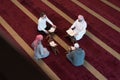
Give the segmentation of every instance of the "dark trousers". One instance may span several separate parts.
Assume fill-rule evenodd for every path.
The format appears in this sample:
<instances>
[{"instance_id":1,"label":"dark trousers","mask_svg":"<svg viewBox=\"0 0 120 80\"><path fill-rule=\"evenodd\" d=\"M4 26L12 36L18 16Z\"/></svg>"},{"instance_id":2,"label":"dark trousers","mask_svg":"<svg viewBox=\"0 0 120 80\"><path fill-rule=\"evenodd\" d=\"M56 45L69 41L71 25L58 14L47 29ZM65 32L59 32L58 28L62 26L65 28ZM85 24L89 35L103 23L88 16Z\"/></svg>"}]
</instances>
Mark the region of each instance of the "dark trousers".
<instances>
[{"instance_id":1,"label":"dark trousers","mask_svg":"<svg viewBox=\"0 0 120 80\"><path fill-rule=\"evenodd\" d=\"M38 29L38 32L42 35L48 35L43 31L39 31ZM48 30L52 27L50 26L48 26L44 29L47 30Z\"/></svg>"}]
</instances>

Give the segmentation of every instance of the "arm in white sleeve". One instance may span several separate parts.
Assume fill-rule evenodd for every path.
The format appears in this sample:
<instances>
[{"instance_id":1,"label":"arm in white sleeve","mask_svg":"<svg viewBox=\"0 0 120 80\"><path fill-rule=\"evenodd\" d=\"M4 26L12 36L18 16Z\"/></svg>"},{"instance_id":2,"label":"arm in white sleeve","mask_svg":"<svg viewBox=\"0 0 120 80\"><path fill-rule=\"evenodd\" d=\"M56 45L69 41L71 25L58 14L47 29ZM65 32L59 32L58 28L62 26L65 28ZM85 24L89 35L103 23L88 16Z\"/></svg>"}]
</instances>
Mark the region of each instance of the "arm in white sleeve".
<instances>
[{"instance_id":1,"label":"arm in white sleeve","mask_svg":"<svg viewBox=\"0 0 120 80\"><path fill-rule=\"evenodd\" d=\"M73 29L71 28L75 28L76 21L75 21L70 28Z\"/></svg>"},{"instance_id":2,"label":"arm in white sleeve","mask_svg":"<svg viewBox=\"0 0 120 80\"><path fill-rule=\"evenodd\" d=\"M48 23L52 25L53 25L52 21L48 18L46 17Z\"/></svg>"}]
</instances>

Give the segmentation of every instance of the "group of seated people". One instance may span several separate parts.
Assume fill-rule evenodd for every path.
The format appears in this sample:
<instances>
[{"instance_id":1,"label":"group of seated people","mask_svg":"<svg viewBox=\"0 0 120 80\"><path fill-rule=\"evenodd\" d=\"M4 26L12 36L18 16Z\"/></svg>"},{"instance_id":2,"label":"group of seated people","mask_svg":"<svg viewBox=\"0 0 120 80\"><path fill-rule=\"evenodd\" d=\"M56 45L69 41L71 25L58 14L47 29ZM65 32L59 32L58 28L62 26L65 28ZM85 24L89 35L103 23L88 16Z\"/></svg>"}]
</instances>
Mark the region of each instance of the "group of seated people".
<instances>
[{"instance_id":1,"label":"group of seated people","mask_svg":"<svg viewBox=\"0 0 120 80\"><path fill-rule=\"evenodd\" d=\"M48 18L44 12L43 11L40 15L40 17L38 21L38 32L41 33L37 35L35 39L32 43L32 47L34 48L34 53L35 53L34 57L37 61L38 60L42 58L48 57L50 53L42 44L43 36L47 34L48 36L49 34L49 44L54 50L56 54L60 52L56 49L57 44L54 41L52 37L54 32L56 29L56 25L54 25L52 21ZM67 54L66 55L67 59L75 66L79 66L84 64L85 53L83 49L80 48L78 43L76 42L81 39L86 32L87 24L82 15L78 15L78 18L68 30L66 30L66 31L69 37L70 36L73 40L74 38L73 45L75 46L71 46ZM52 26L51 27L46 25L48 24L46 23L48 23Z\"/></svg>"}]
</instances>

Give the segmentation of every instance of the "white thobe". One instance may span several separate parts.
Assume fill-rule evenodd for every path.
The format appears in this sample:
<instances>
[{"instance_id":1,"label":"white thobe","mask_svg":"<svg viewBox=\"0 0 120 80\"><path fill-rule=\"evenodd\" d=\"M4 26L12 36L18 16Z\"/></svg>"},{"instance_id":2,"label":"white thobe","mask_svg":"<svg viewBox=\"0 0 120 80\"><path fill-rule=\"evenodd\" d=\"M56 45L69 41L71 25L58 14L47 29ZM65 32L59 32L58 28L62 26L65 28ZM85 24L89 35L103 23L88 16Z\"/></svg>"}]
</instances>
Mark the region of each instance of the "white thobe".
<instances>
[{"instance_id":1,"label":"white thobe","mask_svg":"<svg viewBox=\"0 0 120 80\"><path fill-rule=\"evenodd\" d=\"M46 22L47 22L52 25L54 24L52 22L49 18L45 17L47 18L42 18L40 17L38 21L38 29L39 31L43 31L46 32L45 27L46 29L47 25Z\"/></svg>"},{"instance_id":2,"label":"white thobe","mask_svg":"<svg viewBox=\"0 0 120 80\"><path fill-rule=\"evenodd\" d=\"M76 40L80 40L86 32L87 24L85 20L82 20L82 22L78 22L78 19L77 19L70 28L74 28L74 30L76 33L74 36Z\"/></svg>"}]
</instances>

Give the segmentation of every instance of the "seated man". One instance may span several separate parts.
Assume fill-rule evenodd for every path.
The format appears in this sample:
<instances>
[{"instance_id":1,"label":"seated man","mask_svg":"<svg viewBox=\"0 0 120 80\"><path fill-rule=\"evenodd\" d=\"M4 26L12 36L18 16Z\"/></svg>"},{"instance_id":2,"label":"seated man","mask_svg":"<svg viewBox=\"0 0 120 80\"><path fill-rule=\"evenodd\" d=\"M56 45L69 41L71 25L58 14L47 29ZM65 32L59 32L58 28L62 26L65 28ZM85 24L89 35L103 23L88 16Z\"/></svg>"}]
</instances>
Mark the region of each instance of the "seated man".
<instances>
[{"instance_id":1,"label":"seated man","mask_svg":"<svg viewBox=\"0 0 120 80\"><path fill-rule=\"evenodd\" d=\"M47 48L45 48L42 44L43 36L41 35L37 35L35 39L32 44L32 46L34 49L34 57L37 61L38 60L42 58L45 58L49 56L49 50L48 52Z\"/></svg>"},{"instance_id":2,"label":"seated man","mask_svg":"<svg viewBox=\"0 0 120 80\"><path fill-rule=\"evenodd\" d=\"M86 32L87 25L86 21L85 21L83 16L82 15L78 15L78 18L73 24L66 32L71 36L75 36L74 37L77 41L81 39Z\"/></svg>"},{"instance_id":3,"label":"seated man","mask_svg":"<svg viewBox=\"0 0 120 80\"><path fill-rule=\"evenodd\" d=\"M79 45L80 44L76 43L75 42L74 47L72 45L70 52L67 53L69 54L66 54L67 59L75 66L80 66L84 64L85 53L84 50L83 51L80 47L79 49Z\"/></svg>"},{"instance_id":4,"label":"seated man","mask_svg":"<svg viewBox=\"0 0 120 80\"><path fill-rule=\"evenodd\" d=\"M43 11L40 15L40 18L38 20L38 30L40 34L45 35L43 34L48 34L48 31L51 27L46 24L49 23L52 27L52 30L49 31L55 31L53 29L56 28L56 24L55 26L53 23L47 16Z\"/></svg>"}]
</instances>

